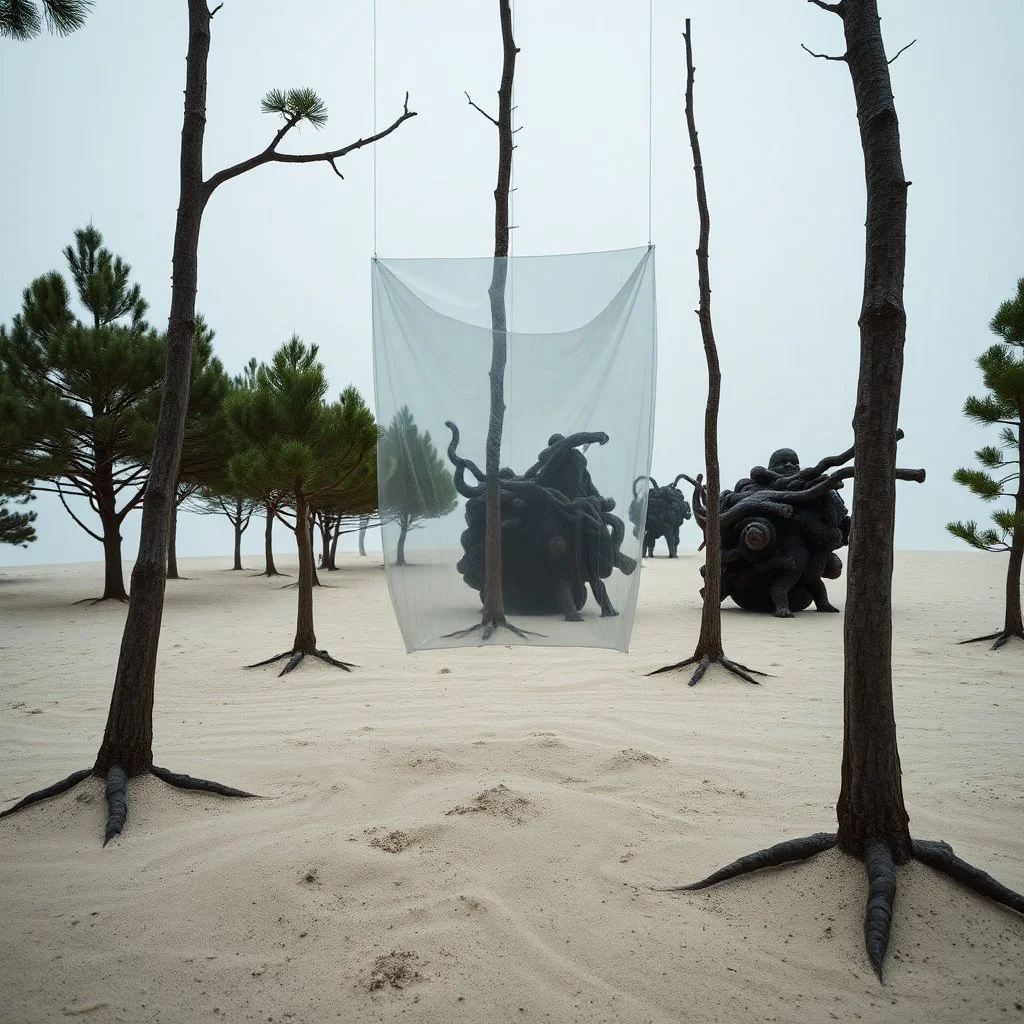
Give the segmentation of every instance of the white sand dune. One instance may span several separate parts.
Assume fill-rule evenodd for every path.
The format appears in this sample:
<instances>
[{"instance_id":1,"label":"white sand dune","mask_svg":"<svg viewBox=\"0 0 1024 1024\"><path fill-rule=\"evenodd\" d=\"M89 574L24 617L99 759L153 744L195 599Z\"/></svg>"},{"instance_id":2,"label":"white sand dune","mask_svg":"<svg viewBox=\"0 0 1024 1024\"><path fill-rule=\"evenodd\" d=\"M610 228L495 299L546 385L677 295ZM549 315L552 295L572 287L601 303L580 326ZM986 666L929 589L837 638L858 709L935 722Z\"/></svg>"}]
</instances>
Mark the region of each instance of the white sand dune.
<instances>
[{"instance_id":1,"label":"white sand dune","mask_svg":"<svg viewBox=\"0 0 1024 1024\"><path fill-rule=\"evenodd\" d=\"M750 876L698 894L664 894L652 889L693 880L759 845L834 827L841 750L842 616L806 613L787 621L724 610L727 653L775 675L756 688L715 671L692 690L681 676L644 674L690 653L698 630L698 555L646 561L632 652L496 648L404 654L378 559L350 556L315 598L319 642L360 667L349 675L316 662L278 680L275 668L246 671L240 666L287 648L293 632L295 593L212 560L182 561L190 580L169 583L154 713L156 763L258 792L260 801L232 801L174 791L152 777L132 781L126 832L102 850L103 786L99 779L0 822L0 1018L7 1024L82 1020L194 1024L199 1021L646 1022L1024 1022L1024 920L916 864L901 868L885 986L877 984L862 949L863 868L834 851L804 865ZM974 554L900 553L895 584L895 690L904 787L914 835L941 839L1010 886L1024 890L1024 647L956 646L954 642L1001 624L1002 561ZM120 605L74 605L101 585L97 565L0 569L0 807L93 761L102 734L125 611Z\"/></svg>"}]
</instances>

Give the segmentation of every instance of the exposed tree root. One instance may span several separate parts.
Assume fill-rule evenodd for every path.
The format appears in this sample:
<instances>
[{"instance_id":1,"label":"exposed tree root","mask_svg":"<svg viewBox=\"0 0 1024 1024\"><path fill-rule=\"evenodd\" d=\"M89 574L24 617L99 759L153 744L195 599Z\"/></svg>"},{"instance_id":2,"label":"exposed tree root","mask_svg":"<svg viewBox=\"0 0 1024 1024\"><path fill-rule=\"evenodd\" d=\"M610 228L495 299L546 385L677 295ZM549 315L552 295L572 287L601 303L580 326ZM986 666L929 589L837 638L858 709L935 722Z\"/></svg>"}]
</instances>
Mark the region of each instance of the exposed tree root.
<instances>
[{"instance_id":1,"label":"exposed tree root","mask_svg":"<svg viewBox=\"0 0 1024 1024\"><path fill-rule=\"evenodd\" d=\"M698 665L687 685L695 686L701 679L712 664L719 664L729 672L754 685L759 685L759 681L752 676L757 675L768 678L770 674L755 670L736 662L722 655L714 660L707 654L699 657L695 654L689 658L673 664L665 666L648 673L648 676L682 669L692 664Z\"/></svg>"},{"instance_id":2,"label":"exposed tree root","mask_svg":"<svg viewBox=\"0 0 1024 1024\"><path fill-rule=\"evenodd\" d=\"M60 795L77 785L92 774L92 769L87 768L73 773L66 778L49 786L29 794L9 808L0 812L0 817L4 817L33 804L53 796Z\"/></svg>"},{"instance_id":3,"label":"exposed tree root","mask_svg":"<svg viewBox=\"0 0 1024 1024\"><path fill-rule=\"evenodd\" d=\"M110 770L107 777L105 790L108 809L108 814L104 841L102 846L106 846L113 837L120 834L127 819L127 775L120 766L114 765Z\"/></svg>"},{"instance_id":4,"label":"exposed tree root","mask_svg":"<svg viewBox=\"0 0 1024 1024\"><path fill-rule=\"evenodd\" d=\"M761 869L808 859L835 846L837 842L837 835L833 833L818 833L809 836L785 841L742 857L695 883L657 890L665 892L694 891L709 887L726 880Z\"/></svg>"},{"instance_id":5,"label":"exposed tree root","mask_svg":"<svg viewBox=\"0 0 1024 1024\"><path fill-rule=\"evenodd\" d=\"M891 850L887 843L879 841L868 845L864 856L869 888L864 923L865 946L871 964L880 982L883 980L882 967L889 940L896 889L895 867ZM818 833L813 835L783 842L742 857L695 883L654 890L661 892L679 892L703 889L750 872L808 859L837 845L837 835L833 833ZM976 892L1024 915L1024 896L1004 886L982 870L957 857L950 846L942 841L912 840L912 854L915 859L945 874Z\"/></svg>"},{"instance_id":6,"label":"exposed tree root","mask_svg":"<svg viewBox=\"0 0 1024 1024\"><path fill-rule=\"evenodd\" d=\"M119 765L114 765L107 775L105 793L108 810L103 847L122 831L128 817L127 774ZM188 790L206 792L226 797L239 798L256 798L257 795L215 782L169 771L165 768L153 766L150 773L169 785ZM0 817L4 817L47 798L65 793L95 773L89 768L78 771L50 786L30 794L11 807L1 812Z\"/></svg>"},{"instance_id":7,"label":"exposed tree root","mask_svg":"<svg viewBox=\"0 0 1024 1024\"><path fill-rule=\"evenodd\" d=\"M73 606L84 604L92 606L105 601L115 601L123 604L127 604L129 600L128 596L122 597L117 596L107 597L102 596L95 598L84 598L77 601L73 602Z\"/></svg>"},{"instance_id":8,"label":"exposed tree root","mask_svg":"<svg viewBox=\"0 0 1024 1024\"><path fill-rule=\"evenodd\" d=\"M869 885L869 891L864 923L865 946L870 961L878 979L882 982L882 966L889 941L896 888L895 868L890 847L884 842L870 843L865 853L865 863Z\"/></svg>"},{"instance_id":9,"label":"exposed tree root","mask_svg":"<svg viewBox=\"0 0 1024 1024\"><path fill-rule=\"evenodd\" d=\"M1024 640L1024 636L1015 632L1009 631L1004 629L997 632L964 640L958 642L958 645L963 645L994 640L991 650L997 650L1008 642L1011 638L1016 638Z\"/></svg>"},{"instance_id":10,"label":"exposed tree root","mask_svg":"<svg viewBox=\"0 0 1024 1024\"><path fill-rule=\"evenodd\" d=\"M207 792L226 797L241 798L256 798L256 794L224 785L214 781L196 778L183 774L176 773L164 768L154 765L151 769L152 774L169 785L186 790Z\"/></svg>"},{"instance_id":11,"label":"exposed tree root","mask_svg":"<svg viewBox=\"0 0 1024 1024\"><path fill-rule=\"evenodd\" d=\"M912 854L915 859L945 874L981 895L989 898L1019 913L1024 914L1024 896L1004 886L984 871L957 857L951 847L943 841L912 840Z\"/></svg>"},{"instance_id":12,"label":"exposed tree root","mask_svg":"<svg viewBox=\"0 0 1024 1024\"><path fill-rule=\"evenodd\" d=\"M485 623L481 622L467 628L443 635L444 638L463 638L471 635L478 630L482 630L482 639L486 641L499 630L506 629L521 639L527 639L531 637L545 637L545 634L522 629L508 622L497 624L491 622Z\"/></svg>"},{"instance_id":13,"label":"exposed tree root","mask_svg":"<svg viewBox=\"0 0 1024 1024\"><path fill-rule=\"evenodd\" d=\"M289 650L257 663L245 666L246 669L266 666L284 658L288 659L287 663L279 674L279 678L291 672L306 656L315 657L334 667L340 668L349 672L358 666L353 663L349 663L333 658L326 649L309 652Z\"/></svg>"}]
</instances>

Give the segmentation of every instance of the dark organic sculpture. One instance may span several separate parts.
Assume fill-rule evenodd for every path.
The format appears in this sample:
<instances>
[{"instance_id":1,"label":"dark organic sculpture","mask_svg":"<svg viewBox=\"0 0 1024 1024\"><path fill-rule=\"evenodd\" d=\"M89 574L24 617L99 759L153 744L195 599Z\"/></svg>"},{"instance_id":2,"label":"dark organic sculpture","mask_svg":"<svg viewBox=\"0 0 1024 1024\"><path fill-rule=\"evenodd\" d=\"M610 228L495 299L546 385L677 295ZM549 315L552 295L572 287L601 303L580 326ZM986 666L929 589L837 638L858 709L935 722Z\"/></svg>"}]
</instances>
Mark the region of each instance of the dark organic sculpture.
<instances>
[{"instance_id":1,"label":"dark organic sculpture","mask_svg":"<svg viewBox=\"0 0 1024 1024\"><path fill-rule=\"evenodd\" d=\"M730 490L722 491L720 501L722 536L722 598L730 597L742 608L788 618L814 604L818 612L838 612L829 601L824 579L837 579L842 572L842 563L835 551L849 543L850 518L845 504L836 492L843 479L854 475L851 467L826 476L826 471L853 458L852 449L802 470L796 453L787 448L774 451L767 468L756 466ZM694 482L694 509L698 525L704 528L704 492L699 480ZM896 470L899 478L918 479L921 471Z\"/></svg>"},{"instance_id":2,"label":"dark organic sculpture","mask_svg":"<svg viewBox=\"0 0 1024 1024\"><path fill-rule=\"evenodd\" d=\"M581 621L580 609L586 604L588 584L604 618L618 614L609 599L604 581L616 567L628 576L636 569L636 561L619 551L626 530L621 519L613 514L615 500L602 497L590 478L584 454L576 449L582 445L608 443L607 433L553 434L537 462L520 477L507 467L500 471L502 538L503 589L506 610L520 614L563 614L567 621ZM454 423L446 423L453 435L447 455L456 468L454 476L457 491L468 499L465 511L467 526L461 537L464 555L456 567L469 587L482 592L485 578L485 476L474 463L456 454L460 434ZM476 486L465 482L467 469L477 480Z\"/></svg>"},{"instance_id":3,"label":"dark organic sculpture","mask_svg":"<svg viewBox=\"0 0 1024 1024\"><path fill-rule=\"evenodd\" d=\"M677 486L680 479L686 479L685 474L680 474L671 485L659 486L653 477L647 477L652 487L648 492L646 517L643 529L643 557L653 557L655 543L659 537L665 537L671 559L677 557L680 526L691 517L691 507ZM639 536L641 527L639 521L643 502L637 496L637 485L646 477L640 476L633 483L633 498L627 514L634 527L634 535Z\"/></svg>"}]
</instances>

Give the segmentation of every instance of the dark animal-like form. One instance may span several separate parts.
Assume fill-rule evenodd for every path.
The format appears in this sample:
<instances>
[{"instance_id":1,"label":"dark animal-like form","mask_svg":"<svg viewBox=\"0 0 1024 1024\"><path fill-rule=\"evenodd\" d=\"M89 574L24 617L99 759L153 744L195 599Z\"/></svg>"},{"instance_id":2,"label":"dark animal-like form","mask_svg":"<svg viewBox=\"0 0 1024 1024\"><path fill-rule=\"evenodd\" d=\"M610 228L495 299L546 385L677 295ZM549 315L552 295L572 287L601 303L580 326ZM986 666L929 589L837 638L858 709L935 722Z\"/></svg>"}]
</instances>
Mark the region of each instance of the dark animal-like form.
<instances>
[{"instance_id":1,"label":"dark animal-like form","mask_svg":"<svg viewBox=\"0 0 1024 1024\"><path fill-rule=\"evenodd\" d=\"M621 519L613 514L615 500L603 498L591 480L584 454L577 447L608 442L607 433L553 434L537 462L520 477L507 467L500 471L502 526L502 579L506 610L520 614L563 614L567 621L580 621L589 585L604 617L617 615L603 581L617 568L628 576L636 569L636 561L619 550L626 530ZM468 499L465 510L467 527L461 538L464 555L456 567L469 587L482 592L485 578L485 476L474 463L456 454L460 436L455 423L446 423L453 435L447 454L455 469L456 490ZM476 485L466 483L466 471L476 478Z\"/></svg>"},{"instance_id":2,"label":"dark animal-like form","mask_svg":"<svg viewBox=\"0 0 1024 1024\"><path fill-rule=\"evenodd\" d=\"M680 529L683 523L692 517L690 506L677 486L680 479L686 479L685 474L679 474L671 485L659 486L653 477L645 477L650 481L651 486L648 492L646 517L643 527L643 557L653 557L655 544L659 537L665 537L671 559L677 557ZM642 476L633 481L633 498L628 511L628 516L634 527L634 535L639 537L641 528L640 521L642 502L637 493L638 484L646 478Z\"/></svg>"},{"instance_id":3,"label":"dark animal-like form","mask_svg":"<svg viewBox=\"0 0 1024 1024\"><path fill-rule=\"evenodd\" d=\"M817 612L838 612L829 601L824 579L837 579L842 572L842 562L835 552L849 543L850 519L847 508L824 471L849 459L852 454L830 458L804 471L791 448L774 451L767 467L757 466L731 490L722 491L720 502L722 530L722 598L731 597L741 608L787 617L814 604ZM698 486L694 498L698 524L703 522L702 490Z\"/></svg>"}]
</instances>

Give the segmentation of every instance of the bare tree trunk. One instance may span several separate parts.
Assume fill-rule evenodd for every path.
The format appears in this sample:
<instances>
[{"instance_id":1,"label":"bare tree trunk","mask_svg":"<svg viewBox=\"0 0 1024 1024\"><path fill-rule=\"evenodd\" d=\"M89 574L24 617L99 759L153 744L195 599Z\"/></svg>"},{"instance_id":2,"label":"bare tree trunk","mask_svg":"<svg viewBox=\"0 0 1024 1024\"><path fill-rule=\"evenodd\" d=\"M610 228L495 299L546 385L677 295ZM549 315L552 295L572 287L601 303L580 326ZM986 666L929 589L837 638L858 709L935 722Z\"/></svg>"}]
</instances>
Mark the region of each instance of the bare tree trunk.
<instances>
[{"instance_id":1,"label":"bare tree trunk","mask_svg":"<svg viewBox=\"0 0 1024 1024\"><path fill-rule=\"evenodd\" d=\"M101 523L104 553L104 588L101 599L128 600L128 595L124 587L120 526L120 522L116 509L116 497L114 493L110 463L99 450L97 456L97 471L94 486L98 514Z\"/></svg>"},{"instance_id":2,"label":"bare tree trunk","mask_svg":"<svg viewBox=\"0 0 1024 1024\"><path fill-rule=\"evenodd\" d=\"M1024 561L1024 526L1017 525L1013 531L1006 583L1006 604L1003 635L1011 635L1024 639L1024 619L1022 615L1021 580ZM1018 468L1019 472L1018 487L1015 503L1015 512L1018 522L1024 521L1024 429L1018 426ZM1024 402L1019 411L1019 419L1024 426Z\"/></svg>"},{"instance_id":3,"label":"bare tree trunk","mask_svg":"<svg viewBox=\"0 0 1024 1024\"><path fill-rule=\"evenodd\" d=\"M366 556L365 543L365 536L368 526L368 519L361 518L358 534L358 550L360 556ZM335 548L337 543L337 535L336 533L334 544Z\"/></svg>"},{"instance_id":4,"label":"bare tree trunk","mask_svg":"<svg viewBox=\"0 0 1024 1024\"><path fill-rule=\"evenodd\" d=\"M232 570L237 571L242 570L241 551L242 536L243 532L242 523L244 508L244 504L242 499L235 499L235 516L232 520L234 531L234 557Z\"/></svg>"},{"instance_id":5,"label":"bare tree trunk","mask_svg":"<svg viewBox=\"0 0 1024 1024\"><path fill-rule=\"evenodd\" d=\"M167 572L167 579L180 579L178 571L176 553L176 534L178 507L176 500L171 507L168 537Z\"/></svg>"},{"instance_id":6,"label":"bare tree trunk","mask_svg":"<svg viewBox=\"0 0 1024 1024\"><path fill-rule=\"evenodd\" d=\"M841 10L864 156L867 199L864 295L859 319L861 354L854 420L856 480L853 499L844 636L844 734L841 791L837 807L839 846L847 853L863 859L870 844L881 842L889 846L895 864L905 863L911 855L911 838L903 799L892 690L892 588L897 428L906 326L903 298L906 245L907 183L902 166L899 130L876 0L843 0Z\"/></svg>"},{"instance_id":7,"label":"bare tree trunk","mask_svg":"<svg viewBox=\"0 0 1024 1024\"><path fill-rule=\"evenodd\" d=\"M409 528L409 518L403 515L400 519L400 534L397 546L397 551L396 564L403 566L407 564L405 558L405 544Z\"/></svg>"},{"instance_id":8,"label":"bare tree trunk","mask_svg":"<svg viewBox=\"0 0 1024 1024\"><path fill-rule=\"evenodd\" d=\"M332 532L330 547L330 559L328 567L330 571L336 571L337 567L336 560L337 548L341 532L342 523L340 516L335 523Z\"/></svg>"},{"instance_id":9,"label":"bare tree trunk","mask_svg":"<svg viewBox=\"0 0 1024 1024\"><path fill-rule=\"evenodd\" d=\"M318 523L321 534L321 568L326 569L332 568L331 543L332 535L331 522L330 518L325 516L320 518Z\"/></svg>"},{"instance_id":10,"label":"bare tree trunk","mask_svg":"<svg viewBox=\"0 0 1024 1024\"><path fill-rule=\"evenodd\" d=\"M152 718L156 664L165 588L167 548L170 518L175 495L189 392L191 355L195 331L195 302L198 273L198 244L204 203L202 162L206 104L207 65L210 43L210 14L205 0L188 0L189 36L180 165L180 194L173 245L172 286L163 389L152 460L144 499L138 557L132 575L131 596L105 732L94 768L95 775L105 775L116 764L129 776L143 774L152 767Z\"/></svg>"},{"instance_id":11,"label":"bare tree trunk","mask_svg":"<svg viewBox=\"0 0 1024 1024\"><path fill-rule=\"evenodd\" d=\"M693 87L695 72L693 62L690 23L687 18L684 34L687 64L685 114L694 164L695 183L699 217L699 240L696 252L698 268L699 300L698 314L708 373L708 391L704 423L704 447L706 474L706 515L704 527L705 555L705 575L701 627L694 658L717 662L723 655L721 627L721 535L719 514L720 472L718 453L718 419L721 385L721 374L717 349L712 327L709 258L710 219L703 168L693 105Z\"/></svg>"},{"instance_id":12,"label":"bare tree trunk","mask_svg":"<svg viewBox=\"0 0 1024 1024\"><path fill-rule=\"evenodd\" d=\"M315 551L315 532L314 517L307 512L307 518L308 526L307 533L309 544L308 548L311 577L311 584L314 588L320 586L317 570Z\"/></svg>"},{"instance_id":13,"label":"bare tree trunk","mask_svg":"<svg viewBox=\"0 0 1024 1024\"><path fill-rule=\"evenodd\" d=\"M504 379L507 351L505 299L509 242L509 197L512 157L511 98L517 48L514 43L510 0L499 0L503 53L503 69L498 95L499 108L498 121L499 152L497 181L495 191L495 236L493 268L489 294L492 322L492 361L489 373L490 387L490 413L485 452L485 577L482 622L485 628L506 625L503 596L499 469L504 413Z\"/></svg>"},{"instance_id":14,"label":"bare tree trunk","mask_svg":"<svg viewBox=\"0 0 1024 1024\"><path fill-rule=\"evenodd\" d=\"M265 569L263 575L270 577L279 575L274 561L272 536L273 530L274 514L269 504L265 508L266 519L265 530Z\"/></svg>"},{"instance_id":15,"label":"bare tree trunk","mask_svg":"<svg viewBox=\"0 0 1024 1024\"><path fill-rule=\"evenodd\" d=\"M295 534L297 543L299 564L298 577L298 595L297 628L292 651L313 655L316 651L316 640L313 617L313 585L314 561L308 510L305 498L301 492L297 496Z\"/></svg>"}]
</instances>

